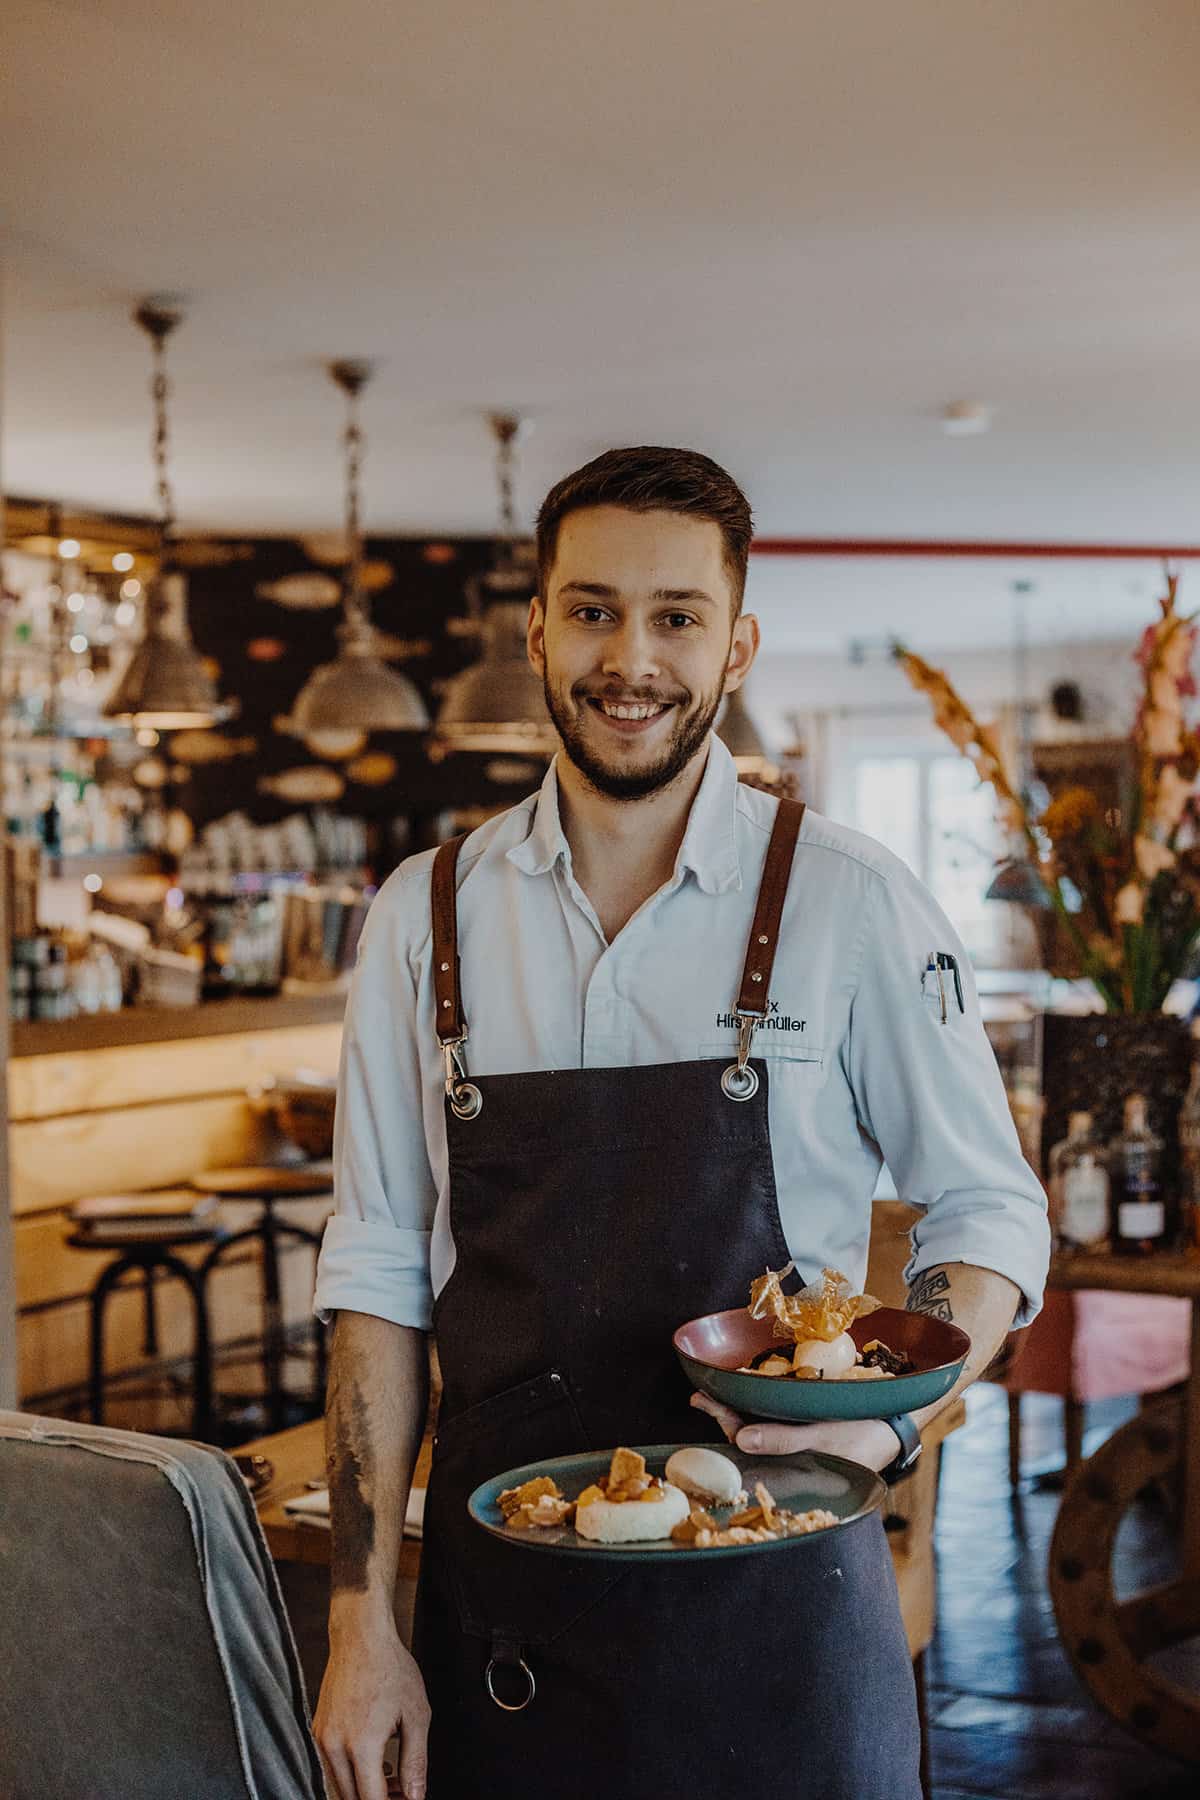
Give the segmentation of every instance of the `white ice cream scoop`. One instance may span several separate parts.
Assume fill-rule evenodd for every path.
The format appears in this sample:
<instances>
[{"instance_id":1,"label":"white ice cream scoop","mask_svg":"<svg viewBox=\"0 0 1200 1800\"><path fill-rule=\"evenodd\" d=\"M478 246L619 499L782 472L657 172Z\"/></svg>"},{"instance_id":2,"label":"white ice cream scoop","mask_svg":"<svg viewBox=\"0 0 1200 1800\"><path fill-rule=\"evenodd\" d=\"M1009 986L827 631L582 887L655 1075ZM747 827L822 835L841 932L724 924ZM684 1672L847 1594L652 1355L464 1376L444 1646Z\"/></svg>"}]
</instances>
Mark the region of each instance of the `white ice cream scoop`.
<instances>
[{"instance_id":1,"label":"white ice cream scoop","mask_svg":"<svg viewBox=\"0 0 1200 1800\"><path fill-rule=\"evenodd\" d=\"M740 1469L727 1457L707 1447L695 1446L681 1449L673 1453L666 1465L666 1479L691 1497L720 1504L732 1504L745 1497Z\"/></svg>"},{"instance_id":2,"label":"white ice cream scoop","mask_svg":"<svg viewBox=\"0 0 1200 1800\"><path fill-rule=\"evenodd\" d=\"M797 1345L793 1358L792 1368L828 1378L843 1376L855 1365L857 1354L856 1346L848 1333L844 1332L828 1342L817 1340L806 1340Z\"/></svg>"}]
</instances>

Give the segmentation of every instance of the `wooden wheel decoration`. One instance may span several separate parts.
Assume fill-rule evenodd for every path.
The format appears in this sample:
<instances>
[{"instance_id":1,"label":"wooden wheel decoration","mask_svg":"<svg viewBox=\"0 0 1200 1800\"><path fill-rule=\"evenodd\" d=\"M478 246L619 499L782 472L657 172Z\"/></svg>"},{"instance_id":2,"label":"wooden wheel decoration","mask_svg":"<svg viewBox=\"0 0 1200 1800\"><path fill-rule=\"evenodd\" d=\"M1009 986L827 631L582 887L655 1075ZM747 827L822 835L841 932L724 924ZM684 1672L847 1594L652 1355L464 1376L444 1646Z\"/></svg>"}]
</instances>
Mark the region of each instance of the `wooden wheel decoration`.
<instances>
[{"instance_id":1,"label":"wooden wheel decoration","mask_svg":"<svg viewBox=\"0 0 1200 1800\"><path fill-rule=\"evenodd\" d=\"M1145 1663L1149 1655L1200 1634L1200 1574L1193 1572L1119 1602L1111 1578L1116 1535L1127 1508L1148 1482L1175 1481L1181 1468L1182 1408L1166 1401L1148 1408L1114 1433L1098 1452L1082 1464L1064 1494L1050 1549L1049 1584L1061 1640L1086 1688L1103 1709L1143 1742L1188 1761L1200 1763L1200 1693L1184 1687Z\"/></svg>"}]
</instances>

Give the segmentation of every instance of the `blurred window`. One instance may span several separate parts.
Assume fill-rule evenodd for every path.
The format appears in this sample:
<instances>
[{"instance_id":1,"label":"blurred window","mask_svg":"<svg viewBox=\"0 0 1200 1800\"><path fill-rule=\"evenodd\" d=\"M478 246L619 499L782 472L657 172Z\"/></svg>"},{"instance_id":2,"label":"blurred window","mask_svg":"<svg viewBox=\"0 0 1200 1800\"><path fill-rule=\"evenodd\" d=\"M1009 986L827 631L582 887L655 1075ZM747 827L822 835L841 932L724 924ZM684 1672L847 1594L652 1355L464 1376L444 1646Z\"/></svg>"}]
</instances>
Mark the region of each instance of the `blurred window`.
<instances>
[{"instance_id":1,"label":"blurred window","mask_svg":"<svg viewBox=\"0 0 1200 1800\"><path fill-rule=\"evenodd\" d=\"M1001 849L1001 835L995 822L993 790L980 784L969 761L957 754L931 749L885 751L875 746L848 754L850 778L842 789L849 803L847 822L879 841L901 858L933 893L962 938L973 960L985 966L1002 961L1008 946L1003 905L983 899Z\"/></svg>"}]
</instances>

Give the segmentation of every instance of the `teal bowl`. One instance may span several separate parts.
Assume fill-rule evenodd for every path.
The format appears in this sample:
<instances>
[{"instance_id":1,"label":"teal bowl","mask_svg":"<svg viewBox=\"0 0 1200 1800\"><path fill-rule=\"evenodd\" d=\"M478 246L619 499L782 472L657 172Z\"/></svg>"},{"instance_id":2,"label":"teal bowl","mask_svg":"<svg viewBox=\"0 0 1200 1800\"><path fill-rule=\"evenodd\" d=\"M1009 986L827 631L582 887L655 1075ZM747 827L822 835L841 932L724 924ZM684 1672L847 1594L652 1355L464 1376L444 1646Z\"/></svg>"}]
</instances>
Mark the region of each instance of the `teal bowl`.
<instances>
[{"instance_id":1,"label":"teal bowl","mask_svg":"<svg viewBox=\"0 0 1200 1800\"><path fill-rule=\"evenodd\" d=\"M725 1310L687 1322L674 1333L673 1344L682 1367L693 1387L746 1417L794 1422L880 1418L925 1407L942 1398L956 1382L970 1348L970 1338L959 1327L928 1315L884 1307L854 1322L848 1331L859 1347L875 1338L914 1361L914 1372L882 1380L831 1379L798 1381L738 1372L757 1353L780 1344L771 1319L754 1320L746 1309Z\"/></svg>"}]
</instances>

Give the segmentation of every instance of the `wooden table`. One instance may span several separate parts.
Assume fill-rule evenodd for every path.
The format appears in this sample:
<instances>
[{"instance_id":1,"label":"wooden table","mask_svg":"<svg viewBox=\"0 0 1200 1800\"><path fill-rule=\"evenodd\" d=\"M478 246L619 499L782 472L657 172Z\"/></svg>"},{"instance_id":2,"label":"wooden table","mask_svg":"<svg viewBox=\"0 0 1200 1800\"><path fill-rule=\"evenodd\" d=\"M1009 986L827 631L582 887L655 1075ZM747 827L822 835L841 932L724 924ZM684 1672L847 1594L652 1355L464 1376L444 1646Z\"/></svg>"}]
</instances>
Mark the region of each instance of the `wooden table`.
<instances>
[{"instance_id":1,"label":"wooden table","mask_svg":"<svg viewBox=\"0 0 1200 1800\"><path fill-rule=\"evenodd\" d=\"M1191 1367L1182 1402L1170 1394L1157 1397L1080 1466L1066 1488L1050 1549L1049 1583L1061 1638L1085 1686L1109 1714L1143 1741L1190 1761L1200 1761L1200 1693L1182 1687L1145 1663L1150 1654L1200 1634L1200 1253L1162 1254L1144 1258L1073 1252L1053 1258L1048 1285L1063 1289L1094 1289L1185 1297L1192 1302ZM1121 1517L1142 1489L1151 1482L1177 1482L1180 1492L1180 1574L1174 1581L1118 1602L1113 1587L1112 1558Z\"/></svg>"}]
</instances>

